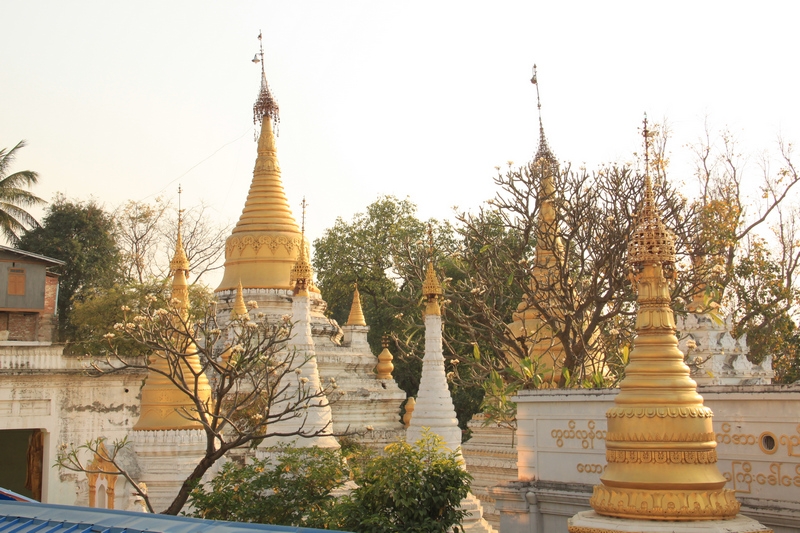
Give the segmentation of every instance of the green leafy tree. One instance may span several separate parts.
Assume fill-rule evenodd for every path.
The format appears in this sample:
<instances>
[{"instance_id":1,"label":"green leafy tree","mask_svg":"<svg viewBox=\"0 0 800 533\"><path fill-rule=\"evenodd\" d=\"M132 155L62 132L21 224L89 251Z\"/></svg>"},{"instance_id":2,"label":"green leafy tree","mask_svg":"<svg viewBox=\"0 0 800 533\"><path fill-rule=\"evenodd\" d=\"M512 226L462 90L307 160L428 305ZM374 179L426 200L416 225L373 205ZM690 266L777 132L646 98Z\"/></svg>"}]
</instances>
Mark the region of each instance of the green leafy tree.
<instances>
[{"instance_id":1,"label":"green leafy tree","mask_svg":"<svg viewBox=\"0 0 800 533\"><path fill-rule=\"evenodd\" d=\"M408 324L403 320L407 315L409 301L418 301L420 294L413 294L421 285L416 277L409 276L409 265L397 263L396 250L414 248L415 244L424 241L426 226L416 215L416 206L408 199L400 200L392 196L384 196L370 204L363 213L356 213L350 222L338 217L333 227L326 230L322 237L314 241L314 265L320 290L327 302L330 315L342 325L346 322L353 297L354 285L358 285L365 317L370 327L369 342L374 351L380 350L382 336L387 333L397 333L405 330Z\"/></svg>"},{"instance_id":2,"label":"green leafy tree","mask_svg":"<svg viewBox=\"0 0 800 533\"><path fill-rule=\"evenodd\" d=\"M65 340L75 339L77 326L71 320L71 313L74 303L82 300L90 289L109 288L121 279L120 273L121 257L115 238L115 224L111 215L93 201L84 202L67 200L63 195L58 195L48 208L41 225L25 233L14 245L18 248L62 260L66 264L54 270L60 274L58 305L60 337Z\"/></svg>"},{"instance_id":3,"label":"green leafy tree","mask_svg":"<svg viewBox=\"0 0 800 533\"><path fill-rule=\"evenodd\" d=\"M314 267L317 273L319 287L327 303L330 315L341 324L346 323L352 302L354 285L358 283L364 314L370 329L368 339L374 353L380 353L382 336L387 335L392 339L391 349L395 357L393 375L402 389L411 396L417 393L421 370L421 357L424 353L424 329L422 325L421 289L428 260L427 224L433 228L435 261L442 277L458 274L452 263L453 252L458 245L451 225L433 220L425 222L417 217L415 204L408 199L400 200L392 196L384 196L367 206L364 212L355 214L351 222L338 218L333 227L326 230L322 237L314 242ZM451 380L452 392L459 421L463 428L477 410L482 396L480 389ZM454 367L450 371L456 374L460 370ZM454 329L449 336L459 336Z\"/></svg>"},{"instance_id":4,"label":"green leafy tree","mask_svg":"<svg viewBox=\"0 0 800 533\"><path fill-rule=\"evenodd\" d=\"M25 189L38 183L38 175L35 171L26 170L9 173L16 156L17 151L27 145L24 139L11 149L0 149L0 228L8 241L15 244L18 240L21 233L27 230L38 226L36 219L24 209L46 203L41 199Z\"/></svg>"},{"instance_id":5,"label":"green leafy tree","mask_svg":"<svg viewBox=\"0 0 800 533\"><path fill-rule=\"evenodd\" d=\"M276 451L275 457L246 464L227 463L207 487L196 486L191 495L194 516L216 519L347 530L359 533L428 532L446 532L459 525L467 512L460 509L460 502L468 494L471 477L463 468L459 456L445 449L440 438L427 431L417 443L411 444L400 442L390 445L380 457L361 450L352 455L343 447L342 452L312 448L284 448ZM351 477L358 487L344 497L336 494Z\"/></svg>"},{"instance_id":6,"label":"green leafy tree","mask_svg":"<svg viewBox=\"0 0 800 533\"><path fill-rule=\"evenodd\" d=\"M75 302L71 314L71 321L74 326L74 338L70 346L71 352L78 355L103 353L109 346L105 335L111 331L116 323L125 323L125 308L135 309L144 308L152 298L156 298L155 305L167 308L170 300L170 279L152 279L147 282L141 283L130 281L115 284L108 288L99 288L87 289L83 298ZM189 287L190 306L194 309L205 309L212 302L213 294L209 288L201 284L194 284ZM123 337L118 340L118 349L130 355L145 355L150 352L148 347L132 340Z\"/></svg>"},{"instance_id":7,"label":"green leafy tree","mask_svg":"<svg viewBox=\"0 0 800 533\"><path fill-rule=\"evenodd\" d=\"M375 458L355 478L358 487L343 501L339 510L343 517L342 526L346 530L362 533L398 533L410 531L417 532L444 533L459 527L467 512L460 508L460 501L468 495L471 477L461 465L459 455L445 449L440 438L427 431L420 440L412 445L404 442L394 443L386 448L384 455Z\"/></svg>"},{"instance_id":8,"label":"green leafy tree","mask_svg":"<svg viewBox=\"0 0 800 533\"><path fill-rule=\"evenodd\" d=\"M348 478L348 467L343 457L338 451L313 447L309 448L290 448L286 447L262 460L249 461L243 465L229 461L207 486L197 485L189 496L193 516L208 519L241 522L288 525L302 527L327 528L331 526L333 510L338 500L332 492L343 487Z\"/></svg>"}]
</instances>

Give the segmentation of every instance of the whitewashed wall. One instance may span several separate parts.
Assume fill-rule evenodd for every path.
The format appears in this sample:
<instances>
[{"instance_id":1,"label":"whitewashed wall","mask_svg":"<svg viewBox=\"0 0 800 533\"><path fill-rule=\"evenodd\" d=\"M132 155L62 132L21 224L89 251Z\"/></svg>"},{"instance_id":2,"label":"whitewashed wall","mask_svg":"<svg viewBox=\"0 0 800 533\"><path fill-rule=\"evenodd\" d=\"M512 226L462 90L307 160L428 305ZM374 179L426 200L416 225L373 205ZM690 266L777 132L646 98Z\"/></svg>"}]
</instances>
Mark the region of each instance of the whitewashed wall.
<instances>
[{"instance_id":1,"label":"whitewashed wall","mask_svg":"<svg viewBox=\"0 0 800 533\"><path fill-rule=\"evenodd\" d=\"M520 483L492 490L499 510L508 509L507 516L500 521L501 533L515 533L521 519L528 533L566 533L566 518L588 507L591 486L598 484L605 465L605 412L612 405L617 390L554 390L550 391L525 391L514 400L518 403L518 472ZM776 533L800 533L800 386L759 385L699 387L699 391L714 414L714 428L717 434L719 468L743 505L742 513L774 529Z\"/></svg>"}]
</instances>

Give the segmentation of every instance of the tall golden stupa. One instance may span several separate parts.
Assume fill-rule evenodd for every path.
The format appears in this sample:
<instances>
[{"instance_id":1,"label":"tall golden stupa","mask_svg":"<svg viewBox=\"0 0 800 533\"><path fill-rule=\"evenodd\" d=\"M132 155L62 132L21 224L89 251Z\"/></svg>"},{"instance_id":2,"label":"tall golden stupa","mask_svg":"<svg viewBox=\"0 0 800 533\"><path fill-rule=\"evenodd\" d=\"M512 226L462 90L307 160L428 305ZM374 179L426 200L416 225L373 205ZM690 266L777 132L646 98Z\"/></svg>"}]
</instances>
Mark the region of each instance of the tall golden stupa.
<instances>
[{"instance_id":1,"label":"tall golden stupa","mask_svg":"<svg viewBox=\"0 0 800 533\"><path fill-rule=\"evenodd\" d=\"M235 290L241 281L243 289L292 289L290 282L290 272L297 259L301 244L301 233L291 211L282 183L273 128L279 123L279 107L270 90L264 70L264 54L261 46L260 55L261 69L261 83L258 97L253 107L255 123L261 125L257 156L252 180L244 208L238 222L226 242L224 276L216 292Z\"/></svg>"},{"instance_id":2,"label":"tall golden stupa","mask_svg":"<svg viewBox=\"0 0 800 533\"><path fill-rule=\"evenodd\" d=\"M554 283L558 282L557 254L561 253L563 246L558 235L554 198L555 191L554 178L559 171L559 164L548 144L543 127L536 65L531 82L536 86L539 117L539 146L534 159L534 172L541 176L540 188L538 192L539 213L537 218L535 259L529 284L529 291L513 315L513 322L507 325L507 332L513 339L522 340L527 344L528 355L533 359L538 359L550 370L545 373L545 382L557 381L560 377L564 354L564 350L560 340L556 338L552 329L535 306L535 302L539 304L548 300L547 307L554 310L558 307L550 296Z\"/></svg>"},{"instance_id":3,"label":"tall golden stupa","mask_svg":"<svg viewBox=\"0 0 800 533\"><path fill-rule=\"evenodd\" d=\"M638 293L637 334L623 381L613 407L607 411L606 457L607 463L599 485L595 486L590 502L594 511L582 512L569 520L569 533L638 532L763 532L769 530L757 522L737 514L740 507L733 490L724 488L726 483L717 466L716 443L711 410L705 406L678 345L674 316L671 304L670 282L674 279L676 257L674 236L664 225L657 211L649 175L645 171L645 192L637 224L628 246L628 262L631 279ZM644 119L645 151L647 155L647 123Z\"/></svg>"},{"instance_id":4,"label":"tall golden stupa","mask_svg":"<svg viewBox=\"0 0 800 533\"><path fill-rule=\"evenodd\" d=\"M157 353L150 356L150 366L147 377L141 391L141 414L133 430L173 430L202 429L202 423L191 418L196 416L197 410L193 400L176 386L167 376L172 373L180 373L184 375L190 389L195 388L192 380L196 378L196 396L203 404L211 400L211 389L206 375L203 373L196 346L183 335L176 335L173 348L178 356ZM179 217L175 254L170 263L170 269L173 275L171 299L178 316L175 317L175 328L179 330L186 325L189 315L188 277L190 265L183 247L181 232L181 221Z\"/></svg>"}]
</instances>

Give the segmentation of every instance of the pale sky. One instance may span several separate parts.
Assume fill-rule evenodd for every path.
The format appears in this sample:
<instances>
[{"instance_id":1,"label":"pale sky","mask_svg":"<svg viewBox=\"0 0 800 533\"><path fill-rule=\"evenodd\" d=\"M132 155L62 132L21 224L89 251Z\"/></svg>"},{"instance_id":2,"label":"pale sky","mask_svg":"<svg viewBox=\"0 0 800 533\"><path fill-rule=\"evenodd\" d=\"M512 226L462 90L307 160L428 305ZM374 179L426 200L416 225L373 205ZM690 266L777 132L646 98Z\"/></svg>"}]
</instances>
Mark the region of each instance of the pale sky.
<instances>
[{"instance_id":1,"label":"pale sky","mask_svg":"<svg viewBox=\"0 0 800 533\"><path fill-rule=\"evenodd\" d=\"M779 2L380 2L38 1L0 0L0 148L27 139L14 170L38 170L41 184L33 191L48 200L58 191L78 200L92 196L109 209L127 200L149 200L160 194L174 199L180 182L185 207L204 200L221 221L237 221L252 177L255 150L252 105L258 91L260 68L251 62L263 30L267 77L282 110L278 150L287 194L298 222L302 195L308 197L308 236L315 239L340 216L348 219L382 194L408 196L419 205L422 218L452 216L452 206L472 209L494 194L494 166L527 161L537 149L538 129L530 66L538 64L545 130L558 158L591 167L605 161L629 161L641 142L637 131L644 113L657 122L666 117L673 130L671 180L690 182L692 169L685 146L701 137L706 117L714 128L730 127L751 159L746 178L758 179L758 155L775 149L778 136L800 142L796 24L800 17L800 2Z\"/></svg>"}]
</instances>

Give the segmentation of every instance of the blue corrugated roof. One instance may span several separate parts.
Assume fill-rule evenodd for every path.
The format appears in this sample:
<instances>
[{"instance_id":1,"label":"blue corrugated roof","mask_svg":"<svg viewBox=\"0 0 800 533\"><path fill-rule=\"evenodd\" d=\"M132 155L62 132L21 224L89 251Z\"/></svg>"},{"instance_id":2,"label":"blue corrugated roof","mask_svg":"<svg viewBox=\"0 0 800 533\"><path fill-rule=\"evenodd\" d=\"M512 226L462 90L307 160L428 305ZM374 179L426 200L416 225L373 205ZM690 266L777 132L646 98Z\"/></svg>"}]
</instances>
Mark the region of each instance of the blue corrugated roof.
<instances>
[{"instance_id":1,"label":"blue corrugated roof","mask_svg":"<svg viewBox=\"0 0 800 533\"><path fill-rule=\"evenodd\" d=\"M36 500L30 498L17 493L7 489L0 487L0 500L7 500L29 502L36 502Z\"/></svg>"},{"instance_id":2,"label":"blue corrugated roof","mask_svg":"<svg viewBox=\"0 0 800 533\"><path fill-rule=\"evenodd\" d=\"M0 501L0 533L138 533L151 532L174 533L247 533L256 531L278 533L318 533L329 530L257 524L226 522L184 517L49 504L17 502L13 501Z\"/></svg>"}]
</instances>

